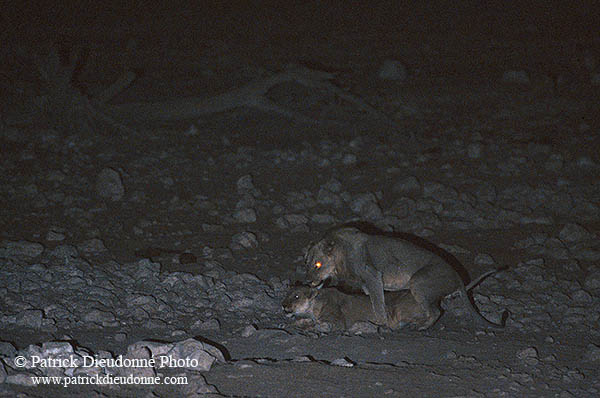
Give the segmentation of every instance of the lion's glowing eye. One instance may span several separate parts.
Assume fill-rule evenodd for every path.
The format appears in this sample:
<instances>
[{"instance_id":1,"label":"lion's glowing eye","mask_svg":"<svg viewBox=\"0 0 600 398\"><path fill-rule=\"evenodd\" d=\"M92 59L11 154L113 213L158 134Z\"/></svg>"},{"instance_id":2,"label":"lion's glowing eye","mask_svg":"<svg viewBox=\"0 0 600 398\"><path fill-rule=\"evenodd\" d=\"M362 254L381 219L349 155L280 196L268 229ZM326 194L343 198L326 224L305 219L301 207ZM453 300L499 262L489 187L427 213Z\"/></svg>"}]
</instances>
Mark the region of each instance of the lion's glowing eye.
<instances>
[{"instance_id":1,"label":"lion's glowing eye","mask_svg":"<svg viewBox=\"0 0 600 398\"><path fill-rule=\"evenodd\" d=\"M322 263L320 262L316 262L314 265L316 269L319 269L322 265Z\"/></svg>"}]
</instances>

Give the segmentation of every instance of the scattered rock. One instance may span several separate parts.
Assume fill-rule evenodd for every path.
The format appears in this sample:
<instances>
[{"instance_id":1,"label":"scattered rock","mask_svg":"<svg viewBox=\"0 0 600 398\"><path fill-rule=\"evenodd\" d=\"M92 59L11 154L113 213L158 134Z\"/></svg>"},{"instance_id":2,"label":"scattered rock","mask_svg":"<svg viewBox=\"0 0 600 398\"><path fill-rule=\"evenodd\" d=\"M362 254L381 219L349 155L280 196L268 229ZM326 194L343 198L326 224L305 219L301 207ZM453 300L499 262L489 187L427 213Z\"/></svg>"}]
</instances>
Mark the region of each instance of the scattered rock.
<instances>
[{"instance_id":1,"label":"scattered rock","mask_svg":"<svg viewBox=\"0 0 600 398\"><path fill-rule=\"evenodd\" d=\"M258 240L255 234L251 232L246 231L234 235L231 242L230 247L232 250L249 249L254 249L258 247Z\"/></svg>"},{"instance_id":2,"label":"scattered rock","mask_svg":"<svg viewBox=\"0 0 600 398\"><path fill-rule=\"evenodd\" d=\"M545 163L544 165L545 169L549 171L556 172L560 171L563 167L564 163L564 160L561 154L552 154Z\"/></svg>"},{"instance_id":3,"label":"scattered rock","mask_svg":"<svg viewBox=\"0 0 600 398\"><path fill-rule=\"evenodd\" d=\"M17 351L15 347L12 343L3 341L0 341L0 358L12 358L15 356Z\"/></svg>"},{"instance_id":4,"label":"scattered rock","mask_svg":"<svg viewBox=\"0 0 600 398\"><path fill-rule=\"evenodd\" d=\"M373 221L379 220L383 217L383 213L377 202L376 196L372 193L364 193L360 194L357 194L352 200L350 204L352 211L360 215L363 219Z\"/></svg>"},{"instance_id":5,"label":"scattered rock","mask_svg":"<svg viewBox=\"0 0 600 398\"><path fill-rule=\"evenodd\" d=\"M504 83L515 84L529 84L530 80L529 76L527 72L523 70L510 70L503 73L502 80Z\"/></svg>"},{"instance_id":6,"label":"scattered rock","mask_svg":"<svg viewBox=\"0 0 600 398\"><path fill-rule=\"evenodd\" d=\"M591 343L587 345L585 355L585 359L588 361L592 362L596 362L600 361L600 346Z\"/></svg>"},{"instance_id":7,"label":"scattered rock","mask_svg":"<svg viewBox=\"0 0 600 398\"><path fill-rule=\"evenodd\" d=\"M136 377L153 377L156 375L156 371L155 367L145 366L140 367L132 366L123 366L115 368L117 373L123 376L127 376L132 375ZM147 347L139 345L134 344L127 347L127 353L123 356L124 364L126 360L150 360L153 356L151 352Z\"/></svg>"},{"instance_id":8,"label":"scattered rock","mask_svg":"<svg viewBox=\"0 0 600 398\"><path fill-rule=\"evenodd\" d=\"M400 62L395 60L391 60L387 59L389 60L385 60L378 73L379 78L383 80L387 80L402 81L406 80L407 76L407 71L405 66Z\"/></svg>"},{"instance_id":9,"label":"scattered rock","mask_svg":"<svg viewBox=\"0 0 600 398\"><path fill-rule=\"evenodd\" d=\"M121 178L120 174L115 170L111 168L104 168L98 175L96 182L96 191L98 195L104 198L107 198L113 201L118 201L122 199L124 195L125 191Z\"/></svg>"},{"instance_id":10,"label":"scattered rock","mask_svg":"<svg viewBox=\"0 0 600 398\"><path fill-rule=\"evenodd\" d=\"M116 320L115 315L111 312L107 311L103 311L96 309L91 309L83 318L84 321L98 324L104 326L113 326L113 324Z\"/></svg>"},{"instance_id":11,"label":"scattered rock","mask_svg":"<svg viewBox=\"0 0 600 398\"><path fill-rule=\"evenodd\" d=\"M567 223L559 233L559 237L562 241L566 243L571 243L590 239L594 236L589 233L586 229L581 226L577 224L571 223Z\"/></svg>"},{"instance_id":12,"label":"scattered rock","mask_svg":"<svg viewBox=\"0 0 600 398\"><path fill-rule=\"evenodd\" d=\"M346 367L352 367L355 365L347 359L345 358L339 358L332 361L331 364L335 366Z\"/></svg>"},{"instance_id":13,"label":"scattered rock","mask_svg":"<svg viewBox=\"0 0 600 398\"><path fill-rule=\"evenodd\" d=\"M62 241L65 239L64 231L61 229L54 227L47 232L46 236L46 240L49 241L53 242Z\"/></svg>"},{"instance_id":14,"label":"scattered rock","mask_svg":"<svg viewBox=\"0 0 600 398\"><path fill-rule=\"evenodd\" d=\"M352 334L360 335L363 334L371 334L376 333L378 332L378 328L375 324L368 322L356 322L350 327L348 331Z\"/></svg>"},{"instance_id":15,"label":"scattered rock","mask_svg":"<svg viewBox=\"0 0 600 398\"><path fill-rule=\"evenodd\" d=\"M338 193L341 191L342 185L340 181L335 178L332 178L322 185L322 188L334 193Z\"/></svg>"},{"instance_id":16,"label":"scattered rock","mask_svg":"<svg viewBox=\"0 0 600 398\"><path fill-rule=\"evenodd\" d=\"M349 166L355 164L357 161L357 159L356 155L352 154L347 154L342 158L342 162L345 166Z\"/></svg>"},{"instance_id":17,"label":"scattered rock","mask_svg":"<svg viewBox=\"0 0 600 398\"><path fill-rule=\"evenodd\" d=\"M50 252L50 256L55 257L66 262L67 261L77 258L80 255L76 247L71 245L59 245Z\"/></svg>"},{"instance_id":18,"label":"scattered rock","mask_svg":"<svg viewBox=\"0 0 600 398\"><path fill-rule=\"evenodd\" d=\"M155 263L148 259L142 259L136 263L137 268L134 277L137 280L152 279L157 277L160 271L160 263Z\"/></svg>"},{"instance_id":19,"label":"scattered rock","mask_svg":"<svg viewBox=\"0 0 600 398\"><path fill-rule=\"evenodd\" d=\"M218 225L203 223L202 225L202 229L204 232L211 233L224 233L226 228L222 225Z\"/></svg>"},{"instance_id":20,"label":"scattered rock","mask_svg":"<svg viewBox=\"0 0 600 398\"><path fill-rule=\"evenodd\" d=\"M103 241L97 238L93 238L84 242L77 246L78 250L83 253L89 255L98 255L102 253L107 251Z\"/></svg>"},{"instance_id":21,"label":"scattered rock","mask_svg":"<svg viewBox=\"0 0 600 398\"><path fill-rule=\"evenodd\" d=\"M179 367L199 371L208 371L215 361L225 362L223 355L218 348L191 338L174 344L172 348L166 353L173 365L184 365Z\"/></svg>"},{"instance_id":22,"label":"scattered rock","mask_svg":"<svg viewBox=\"0 0 600 398\"><path fill-rule=\"evenodd\" d=\"M278 227L284 229L294 228L299 226L304 225L308 222L308 218L306 216L299 214L288 214L281 217L277 218L275 222Z\"/></svg>"},{"instance_id":23,"label":"scattered rock","mask_svg":"<svg viewBox=\"0 0 600 398\"><path fill-rule=\"evenodd\" d=\"M588 289L592 290L596 290L600 289L600 268L592 268L587 274L584 281L584 286Z\"/></svg>"},{"instance_id":24,"label":"scattered rock","mask_svg":"<svg viewBox=\"0 0 600 398\"><path fill-rule=\"evenodd\" d=\"M43 315L43 311L35 309L29 309L31 310L26 310L19 312L16 316L16 325L36 329L40 329L42 325Z\"/></svg>"},{"instance_id":25,"label":"scattered rock","mask_svg":"<svg viewBox=\"0 0 600 398\"><path fill-rule=\"evenodd\" d=\"M339 194L333 192L323 187L319 191L317 195L317 202L322 205L331 206L335 208L341 207L343 201Z\"/></svg>"},{"instance_id":26,"label":"scattered rock","mask_svg":"<svg viewBox=\"0 0 600 398\"><path fill-rule=\"evenodd\" d=\"M536 348L534 347L529 347L522 350L517 353L517 358L525 362L526 364L531 365L535 365L539 363L538 356L538 352Z\"/></svg>"},{"instance_id":27,"label":"scattered rock","mask_svg":"<svg viewBox=\"0 0 600 398\"><path fill-rule=\"evenodd\" d=\"M421 190L421 185L417 179L417 178L413 176L409 176L401 180L394 184L393 189L395 193L405 194L412 193L419 193Z\"/></svg>"},{"instance_id":28,"label":"scattered rock","mask_svg":"<svg viewBox=\"0 0 600 398\"><path fill-rule=\"evenodd\" d=\"M253 335L257 330L255 326L251 325L247 325L247 326L243 328L240 334L243 337L249 337Z\"/></svg>"},{"instance_id":29,"label":"scattered rock","mask_svg":"<svg viewBox=\"0 0 600 398\"><path fill-rule=\"evenodd\" d=\"M116 333L114 337L115 341L119 342L123 342L126 341L127 337L127 334L122 332L118 332L120 333Z\"/></svg>"},{"instance_id":30,"label":"scattered rock","mask_svg":"<svg viewBox=\"0 0 600 398\"><path fill-rule=\"evenodd\" d=\"M553 354L551 354L543 358L543 361L546 362L556 362L557 360L556 356Z\"/></svg>"},{"instance_id":31,"label":"scattered rock","mask_svg":"<svg viewBox=\"0 0 600 398\"><path fill-rule=\"evenodd\" d=\"M313 362L313 358L312 360L311 357L303 355L304 356L298 356L293 358L292 361L293 362L301 362L299 363Z\"/></svg>"},{"instance_id":32,"label":"scattered rock","mask_svg":"<svg viewBox=\"0 0 600 398\"><path fill-rule=\"evenodd\" d=\"M329 214L315 214L311 216L311 220L313 223L320 224L332 225L336 223L336 221L335 217Z\"/></svg>"},{"instance_id":33,"label":"scattered rock","mask_svg":"<svg viewBox=\"0 0 600 398\"><path fill-rule=\"evenodd\" d=\"M495 264L495 262L493 258L488 254L482 253L478 254L477 254L474 260L474 263L478 265L486 265L490 266Z\"/></svg>"},{"instance_id":34,"label":"scattered rock","mask_svg":"<svg viewBox=\"0 0 600 398\"><path fill-rule=\"evenodd\" d=\"M255 189L252 176L248 174L243 176L238 179L237 184L237 190L239 194L245 194L243 193L253 192Z\"/></svg>"},{"instance_id":35,"label":"scattered rock","mask_svg":"<svg viewBox=\"0 0 600 398\"><path fill-rule=\"evenodd\" d=\"M575 164L579 167L585 169L593 169L597 168L597 165L595 161L588 156L581 156L576 159Z\"/></svg>"},{"instance_id":36,"label":"scattered rock","mask_svg":"<svg viewBox=\"0 0 600 398\"><path fill-rule=\"evenodd\" d=\"M195 323L192 327L192 328L206 331L209 330L220 330L220 324L218 320L213 318L206 321L199 321Z\"/></svg>"},{"instance_id":37,"label":"scattered rock","mask_svg":"<svg viewBox=\"0 0 600 398\"><path fill-rule=\"evenodd\" d=\"M21 257L34 258L40 255L44 250L44 246L39 243L22 240L23 241L3 241L0 245L0 258Z\"/></svg>"},{"instance_id":38,"label":"scattered rock","mask_svg":"<svg viewBox=\"0 0 600 398\"><path fill-rule=\"evenodd\" d=\"M580 289L577 290L571 293L571 297L575 302L587 304L594 302L592 297L589 293L584 290Z\"/></svg>"},{"instance_id":39,"label":"scattered rock","mask_svg":"<svg viewBox=\"0 0 600 398\"><path fill-rule=\"evenodd\" d=\"M252 223L256 222L257 218L257 216L255 210L251 208L241 208L234 212L233 216L234 220L235 220L240 223Z\"/></svg>"},{"instance_id":40,"label":"scattered rock","mask_svg":"<svg viewBox=\"0 0 600 398\"><path fill-rule=\"evenodd\" d=\"M481 157L482 147L483 147L481 143L475 142L477 143L470 143L467 149L467 154L469 158L474 159L478 159Z\"/></svg>"},{"instance_id":41,"label":"scattered rock","mask_svg":"<svg viewBox=\"0 0 600 398\"><path fill-rule=\"evenodd\" d=\"M69 342L63 341L50 341L48 342L44 342L41 347L41 351L44 358L65 358L75 353L73 346Z\"/></svg>"},{"instance_id":42,"label":"scattered rock","mask_svg":"<svg viewBox=\"0 0 600 398\"><path fill-rule=\"evenodd\" d=\"M425 198L430 197L441 203L453 201L458 199L458 192L453 188L442 184L437 182L427 182L423 184L423 195Z\"/></svg>"}]
</instances>

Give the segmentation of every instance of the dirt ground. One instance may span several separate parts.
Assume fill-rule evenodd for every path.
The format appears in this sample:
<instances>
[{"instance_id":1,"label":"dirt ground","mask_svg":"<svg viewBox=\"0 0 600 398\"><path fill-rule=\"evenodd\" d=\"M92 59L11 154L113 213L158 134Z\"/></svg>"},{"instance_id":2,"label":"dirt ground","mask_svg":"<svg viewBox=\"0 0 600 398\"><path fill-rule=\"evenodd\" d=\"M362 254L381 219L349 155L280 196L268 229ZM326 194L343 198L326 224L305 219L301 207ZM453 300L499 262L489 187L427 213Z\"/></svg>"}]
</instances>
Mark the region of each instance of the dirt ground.
<instances>
[{"instance_id":1,"label":"dirt ground","mask_svg":"<svg viewBox=\"0 0 600 398\"><path fill-rule=\"evenodd\" d=\"M0 124L0 383L0 396L42 397L111 396L348 397L591 397L600 395L600 155L600 40L590 8L503 8L435 2L420 6L378 3L362 7L319 2L203 5L148 8L139 2L113 8L85 1L72 9L40 10L29 4L15 6L4 14L2 85ZM295 329L279 306L290 285L303 278L303 250L331 226L361 220L385 231L410 233L424 238L455 256L472 278L492 268L505 268L473 289L473 300L484 315L496 320L505 308L510 314L505 330L483 330L473 323L455 296L443 301L444 314L432 329L425 331L367 328L361 333L320 333ZM216 96L295 65L332 74L331 83L386 117L379 120L326 88L306 87L294 80L275 85L264 96L289 114L244 105L195 117L153 121L140 114L118 123L87 125L39 109L47 98L35 64L54 46L65 63L74 48L81 47L84 53L70 83L76 91L90 96L117 79L127 68L138 76L109 105ZM18 355L29 357L47 342L66 342L77 351L116 357L141 340L175 344L191 337L221 351L208 371L186 370L198 383L192 388L165 386L28 386L31 375L55 375L46 369L19 369L14 362Z\"/></svg>"}]
</instances>

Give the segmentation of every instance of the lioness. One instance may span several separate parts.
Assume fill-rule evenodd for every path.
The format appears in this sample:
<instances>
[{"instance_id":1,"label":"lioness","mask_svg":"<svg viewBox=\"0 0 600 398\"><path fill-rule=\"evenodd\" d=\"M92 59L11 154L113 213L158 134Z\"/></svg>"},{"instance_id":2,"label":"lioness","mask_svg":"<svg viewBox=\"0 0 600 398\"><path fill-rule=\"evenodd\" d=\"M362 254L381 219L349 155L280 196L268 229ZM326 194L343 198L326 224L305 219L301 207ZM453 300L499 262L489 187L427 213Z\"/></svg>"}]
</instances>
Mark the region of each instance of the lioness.
<instances>
[{"instance_id":1,"label":"lioness","mask_svg":"<svg viewBox=\"0 0 600 398\"><path fill-rule=\"evenodd\" d=\"M308 323L302 318L297 321L298 326L310 326L329 323L333 329L350 329L354 323L361 321L375 323L377 319L368 296L361 294L352 295L343 293L335 288L317 289L304 286L293 288L282 302L283 311L311 320ZM429 321L421 306L417 302L408 290L397 292L388 292L384 294L386 302L387 326L393 329L403 328L408 325L422 329ZM483 279L498 271L492 270L481 275L464 288L468 291Z\"/></svg>"},{"instance_id":2,"label":"lioness","mask_svg":"<svg viewBox=\"0 0 600 398\"><path fill-rule=\"evenodd\" d=\"M376 317L368 297L362 294L354 295L346 294L334 288L317 289L304 286L292 289L283 301L282 305L285 312L299 316L296 325L301 326L315 326L329 324L332 330L349 330L356 322L370 322L375 323ZM391 304L389 310L390 327L394 328L401 327L423 317L420 309L408 291L386 293L386 297Z\"/></svg>"}]
</instances>

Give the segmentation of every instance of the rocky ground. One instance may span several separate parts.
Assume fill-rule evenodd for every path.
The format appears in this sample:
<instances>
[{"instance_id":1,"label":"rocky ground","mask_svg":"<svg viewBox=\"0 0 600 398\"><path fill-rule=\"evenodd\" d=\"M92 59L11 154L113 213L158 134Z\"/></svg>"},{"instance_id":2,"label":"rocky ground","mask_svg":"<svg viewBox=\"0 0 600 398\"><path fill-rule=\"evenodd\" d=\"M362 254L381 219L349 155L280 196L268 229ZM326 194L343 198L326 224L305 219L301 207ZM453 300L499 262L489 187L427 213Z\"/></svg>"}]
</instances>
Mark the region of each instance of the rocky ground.
<instances>
[{"instance_id":1,"label":"rocky ground","mask_svg":"<svg viewBox=\"0 0 600 398\"><path fill-rule=\"evenodd\" d=\"M79 131L75 125L34 114L21 81L15 83L16 90L4 94L0 141L0 200L0 396L142 396L205 395L242 397L347 396L591 397L600 394L600 240L600 167L598 39L586 36L584 27L549 46L545 25L530 24L491 32L460 21L428 33L413 20L404 31L387 19L375 27L349 12L354 25L318 17L303 26L303 8L270 24L249 23L241 10L226 12L221 26L211 15L188 13L169 18L166 33L152 13L124 29L107 13L98 18L111 28L100 33L84 27L67 31L68 40L81 40L92 49L78 83L86 91L93 89L94 79L112 80L114 66L109 60L128 40L137 42L137 66L145 71L115 102L127 102L220 92L293 62L336 73L335 83L391 117L393 125L373 121L333 95L286 82L268 93L274 102L315 119L339 120L340 124L308 123L244 107L191 120L134 124L127 133L115 128ZM429 331L359 329L356 335L295 330L279 306L290 285L303 278L302 250L332 225L361 220L385 231L406 232L425 238L458 258L472 277L494 268L505 268L473 289L473 299L484 315L495 320L505 308L510 314L505 331L482 330L474 325L456 297L445 299L442 319ZM32 386L34 376L91 377L180 377L181 385ZM71 362L44 366L44 359L98 360L93 367ZM134 367L109 362L119 360L155 360L154 366ZM202 41L189 32L193 15L211 26L201 25ZM419 138L419 150L409 148L407 131ZM14 48L36 49L28 40L14 41ZM265 8L255 16L260 21L273 21ZM160 367L164 357L179 362ZM464 29L481 40L463 38ZM299 30L292 36L285 20ZM433 12L431 21L447 21ZM16 61L4 67L13 74Z\"/></svg>"}]
</instances>

